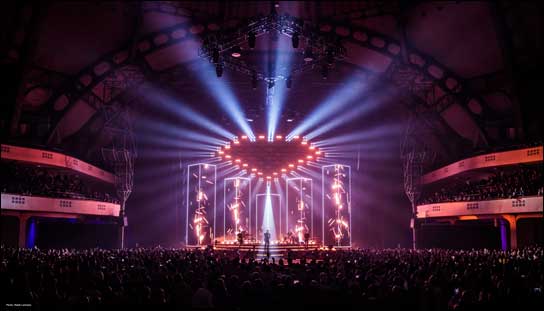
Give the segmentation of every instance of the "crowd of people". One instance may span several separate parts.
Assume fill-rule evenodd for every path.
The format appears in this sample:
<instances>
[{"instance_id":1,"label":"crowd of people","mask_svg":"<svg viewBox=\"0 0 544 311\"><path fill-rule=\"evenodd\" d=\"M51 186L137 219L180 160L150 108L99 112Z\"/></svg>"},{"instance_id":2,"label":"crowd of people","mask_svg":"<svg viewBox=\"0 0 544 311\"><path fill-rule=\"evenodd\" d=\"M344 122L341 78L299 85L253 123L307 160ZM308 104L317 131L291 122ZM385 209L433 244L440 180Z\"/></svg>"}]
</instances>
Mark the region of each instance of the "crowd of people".
<instances>
[{"instance_id":1,"label":"crowd of people","mask_svg":"<svg viewBox=\"0 0 544 311\"><path fill-rule=\"evenodd\" d=\"M165 304L178 309L234 310L291 309L303 309L335 307L345 309L370 310L473 310L521 309L536 310L543 306L544 252L542 246L506 251L484 249L471 251L386 249L344 250L291 252L287 257L272 262L266 259L256 260L254 252L240 253L236 251L216 251L212 248L194 250L157 248L147 249L106 250L102 249L74 250L60 249L56 250L18 249L1 247L2 300L6 304L56 305L63 304L89 306L107 304Z\"/></svg>"},{"instance_id":2,"label":"crowd of people","mask_svg":"<svg viewBox=\"0 0 544 311\"><path fill-rule=\"evenodd\" d=\"M40 196L60 198L83 199L88 199L113 203L120 203L112 191L105 191L102 186L98 189L93 189L90 182L85 182L75 173L69 173L55 169L37 166L28 166L17 164L8 164L2 163L2 168L1 189L2 193L8 193L33 196Z\"/></svg>"},{"instance_id":3,"label":"crowd of people","mask_svg":"<svg viewBox=\"0 0 544 311\"><path fill-rule=\"evenodd\" d=\"M467 181L464 183L451 183L437 191L432 191L426 194L424 194L419 204L430 204L442 202L467 201L489 200L493 199L510 198L516 198L526 196L543 195L542 166L536 166L522 167L510 172L501 171L495 175L478 181Z\"/></svg>"}]
</instances>

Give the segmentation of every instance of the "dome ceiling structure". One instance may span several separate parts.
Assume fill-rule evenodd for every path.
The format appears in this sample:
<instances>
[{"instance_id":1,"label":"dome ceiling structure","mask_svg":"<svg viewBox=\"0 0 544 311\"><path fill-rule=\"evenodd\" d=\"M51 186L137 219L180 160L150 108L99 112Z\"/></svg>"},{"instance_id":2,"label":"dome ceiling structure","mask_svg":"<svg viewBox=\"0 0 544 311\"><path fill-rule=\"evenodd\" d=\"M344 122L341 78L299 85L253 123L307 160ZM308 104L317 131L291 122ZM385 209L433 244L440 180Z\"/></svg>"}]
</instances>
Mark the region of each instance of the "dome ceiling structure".
<instances>
[{"instance_id":1,"label":"dome ceiling structure","mask_svg":"<svg viewBox=\"0 0 544 311\"><path fill-rule=\"evenodd\" d=\"M43 142L53 146L61 146L76 135L100 132L98 124L104 124L100 112L107 107L134 97L128 93L150 84L161 84L178 95L181 101L189 103L196 97L200 102L194 106L216 122L227 121L225 115L217 116L213 98L194 73L211 69L209 63L198 55L203 35L226 28L235 28L247 18L268 14L275 3L276 13L295 16L316 27L320 33L340 36L348 58L335 64L325 81L317 68L294 77L280 122L281 132L287 133L334 90L356 79L366 86L387 83L396 90L410 112L434 115L433 125L439 141L445 137L477 147L483 147L500 138L500 132L505 128L516 128L516 107L507 79L497 79L482 86L481 78L491 75L501 76L506 67L497 26L496 6L486 2L422 2L408 5L404 2L353 1L297 2L224 2L220 1L166 2L88 3L57 2L20 10L22 16L31 16L15 24L20 38L15 37L7 48L9 61L16 62L22 59L26 67L18 97L22 111L48 116L48 126L43 136ZM251 79L245 75L226 70L221 82L209 81L208 87L220 82L229 87L249 119L255 119L255 127L263 114L266 92L264 85L252 91ZM302 52L291 47L290 38L280 35L278 42L267 36L258 37L256 49L249 51L247 46L241 46L248 61L262 67L281 56L300 62ZM33 46L22 49L26 37L37 38ZM235 128L228 128L233 132L240 132Z\"/></svg>"}]
</instances>

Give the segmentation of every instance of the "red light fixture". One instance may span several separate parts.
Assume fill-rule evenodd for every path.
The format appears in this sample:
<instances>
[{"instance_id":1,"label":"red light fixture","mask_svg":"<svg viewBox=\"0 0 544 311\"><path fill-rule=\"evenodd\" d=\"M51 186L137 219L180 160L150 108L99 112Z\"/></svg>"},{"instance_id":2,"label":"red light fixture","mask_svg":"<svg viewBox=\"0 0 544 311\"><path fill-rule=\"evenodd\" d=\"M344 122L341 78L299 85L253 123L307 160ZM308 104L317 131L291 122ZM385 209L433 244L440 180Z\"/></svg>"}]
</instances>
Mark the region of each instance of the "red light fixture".
<instances>
[{"instance_id":1,"label":"red light fixture","mask_svg":"<svg viewBox=\"0 0 544 311\"><path fill-rule=\"evenodd\" d=\"M232 137L230 142L218 148L213 157L217 156L226 161L233 161L226 164L238 165L249 171L250 168L252 174L259 175L270 176L275 179L279 176L314 161L318 160L322 152L306 138L298 135L292 136L296 143L292 143L283 135L279 134L273 136L274 140L268 140L266 135L256 135L257 141L246 135L240 135ZM253 168L248 167L250 162ZM246 142L242 143L243 139ZM280 158L277 159L278 154Z\"/></svg>"}]
</instances>

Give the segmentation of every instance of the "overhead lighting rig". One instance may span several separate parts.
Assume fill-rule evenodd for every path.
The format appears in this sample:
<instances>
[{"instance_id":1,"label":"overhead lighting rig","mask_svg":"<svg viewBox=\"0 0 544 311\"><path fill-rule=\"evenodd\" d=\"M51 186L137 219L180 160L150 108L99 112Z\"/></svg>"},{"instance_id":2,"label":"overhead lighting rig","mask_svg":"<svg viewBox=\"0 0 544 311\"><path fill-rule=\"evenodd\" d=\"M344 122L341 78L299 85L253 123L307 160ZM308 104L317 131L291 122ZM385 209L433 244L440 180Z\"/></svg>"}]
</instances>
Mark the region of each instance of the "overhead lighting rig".
<instances>
[{"instance_id":1,"label":"overhead lighting rig","mask_svg":"<svg viewBox=\"0 0 544 311\"><path fill-rule=\"evenodd\" d=\"M284 80L290 88L293 75L316 68L320 68L323 75L324 67L332 67L334 62L345 59L347 54L338 36L333 34L320 32L318 27L303 20L286 14L282 15L277 14L274 7L269 15L250 19L243 22L237 28L228 30L214 32L207 35L203 38L203 43L199 51L199 56L207 59L212 63L247 75L252 82L252 88L256 87L256 80L265 81L267 86L273 85L279 80ZM299 51L301 62L296 62L292 68L277 68L275 73L260 72L258 66L248 64L244 57L244 52L240 48L246 44L251 49L255 48L258 37L265 34L285 35L291 38L292 47Z\"/></svg>"}]
</instances>

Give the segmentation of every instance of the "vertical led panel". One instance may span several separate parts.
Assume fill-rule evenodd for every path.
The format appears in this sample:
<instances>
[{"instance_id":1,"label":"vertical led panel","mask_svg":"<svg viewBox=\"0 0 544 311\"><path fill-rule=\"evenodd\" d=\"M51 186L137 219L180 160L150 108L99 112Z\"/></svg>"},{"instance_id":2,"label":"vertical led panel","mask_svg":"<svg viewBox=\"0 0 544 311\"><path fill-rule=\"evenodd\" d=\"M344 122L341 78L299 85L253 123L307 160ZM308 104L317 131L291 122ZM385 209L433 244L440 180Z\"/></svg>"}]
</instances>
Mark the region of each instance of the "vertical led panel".
<instances>
[{"instance_id":1,"label":"vertical led panel","mask_svg":"<svg viewBox=\"0 0 544 311\"><path fill-rule=\"evenodd\" d=\"M315 234L313 227L313 184L312 179L299 177L301 178L286 178L286 211L285 216L286 232L281 232L284 234L291 232L296 238L298 242L304 242L304 234L309 233L312 238Z\"/></svg>"},{"instance_id":2,"label":"vertical led panel","mask_svg":"<svg viewBox=\"0 0 544 311\"><path fill-rule=\"evenodd\" d=\"M236 242L238 233L243 232L250 234L251 204L251 185L250 178L238 177L230 177L224 179L224 208L223 212L224 216L223 229L223 236L221 240L224 242Z\"/></svg>"},{"instance_id":3,"label":"vertical led panel","mask_svg":"<svg viewBox=\"0 0 544 311\"><path fill-rule=\"evenodd\" d=\"M351 167L347 165L336 164L326 165L322 167L322 228L323 246L333 245L339 247L351 247Z\"/></svg>"},{"instance_id":4,"label":"vertical led panel","mask_svg":"<svg viewBox=\"0 0 544 311\"><path fill-rule=\"evenodd\" d=\"M281 213L282 209L281 200L281 195L277 193L270 193L270 182L267 182L266 187L266 193L256 194L254 228L253 234L257 241L263 241L263 235L266 230L269 230L271 235L271 242L276 243L279 241L282 231L282 226Z\"/></svg>"},{"instance_id":5,"label":"vertical led panel","mask_svg":"<svg viewBox=\"0 0 544 311\"><path fill-rule=\"evenodd\" d=\"M216 189L217 169L216 165L206 163L188 164L187 171L187 186L186 209L186 227L185 238L186 245L211 245L215 239L216 217Z\"/></svg>"}]
</instances>

